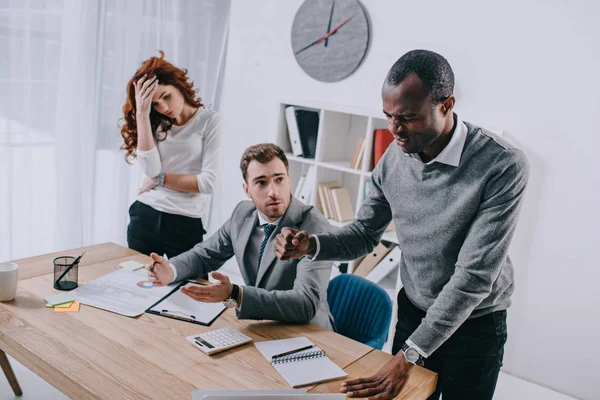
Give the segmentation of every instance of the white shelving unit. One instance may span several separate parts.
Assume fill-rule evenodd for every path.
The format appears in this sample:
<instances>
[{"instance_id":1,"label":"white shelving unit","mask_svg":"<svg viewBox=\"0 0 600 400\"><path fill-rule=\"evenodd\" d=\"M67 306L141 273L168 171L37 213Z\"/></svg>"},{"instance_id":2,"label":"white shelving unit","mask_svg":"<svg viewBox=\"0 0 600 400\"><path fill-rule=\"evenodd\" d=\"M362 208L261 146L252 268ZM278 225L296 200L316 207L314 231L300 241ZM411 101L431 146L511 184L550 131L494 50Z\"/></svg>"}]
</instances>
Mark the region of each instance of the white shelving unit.
<instances>
[{"instance_id":1,"label":"white shelving unit","mask_svg":"<svg viewBox=\"0 0 600 400\"><path fill-rule=\"evenodd\" d=\"M350 192L355 214L362 203L366 194L365 186L371 175L373 144L373 133L375 129L387 129L387 121L382 117L360 110L341 107L337 105L325 105L314 102L280 102L280 121L276 142L286 153L290 166L290 172L292 179L292 194L296 189L299 178L307 173L310 166L316 169L316 180L310 204L320 209L318 190L318 183L329 181L339 181L343 187L347 187ZM291 105L315 110L319 112L319 123L316 147L315 158L311 159L293 155L289 137L285 115L285 108ZM398 267L379 283L390 296L393 303L393 312L388 341L382 350L390 352L396 321L396 295L402 286L399 278ZM358 140L362 135L365 139L362 167L359 171L350 167L350 163ZM393 243L398 243L395 232L386 232L381 239ZM336 227L344 226L350 222L339 222L335 220L330 220L331 224Z\"/></svg>"}]
</instances>

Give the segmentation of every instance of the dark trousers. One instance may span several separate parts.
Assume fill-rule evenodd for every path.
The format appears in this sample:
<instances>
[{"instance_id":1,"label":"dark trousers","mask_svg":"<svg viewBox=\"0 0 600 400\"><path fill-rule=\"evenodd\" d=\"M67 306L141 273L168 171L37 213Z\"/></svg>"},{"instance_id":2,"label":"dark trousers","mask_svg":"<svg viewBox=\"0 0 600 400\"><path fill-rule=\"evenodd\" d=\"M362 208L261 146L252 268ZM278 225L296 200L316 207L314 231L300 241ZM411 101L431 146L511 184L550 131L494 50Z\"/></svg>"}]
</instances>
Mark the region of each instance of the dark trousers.
<instances>
[{"instance_id":1,"label":"dark trousers","mask_svg":"<svg viewBox=\"0 0 600 400\"><path fill-rule=\"evenodd\" d=\"M492 399L495 389L504 354L504 345L507 339L506 320L506 310L491 313L484 316L466 320L450 338L425 360L424 367L438 373L438 382L436 392L428 399L438 399L441 393L444 400L481 400ZM392 351L394 355L401 350L404 343L420 324L426 313L412 304L402 288L398 295L398 321Z\"/></svg>"},{"instance_id":2,"label":"dark trousers","mask_svg":"<svg viewBox=\"0 0 600 400\"><path fill-rule=\"evenodd\" d=\"M130 221L127 230L127 237L128 247L141 253L148 255L153 252L162 256L166 254L168 258L174 257L190 249L203 240L203 236L206 232L203 227L201 218L194 218L161 212L136 200L129 209Z\"/></svg>"}]
</instances>

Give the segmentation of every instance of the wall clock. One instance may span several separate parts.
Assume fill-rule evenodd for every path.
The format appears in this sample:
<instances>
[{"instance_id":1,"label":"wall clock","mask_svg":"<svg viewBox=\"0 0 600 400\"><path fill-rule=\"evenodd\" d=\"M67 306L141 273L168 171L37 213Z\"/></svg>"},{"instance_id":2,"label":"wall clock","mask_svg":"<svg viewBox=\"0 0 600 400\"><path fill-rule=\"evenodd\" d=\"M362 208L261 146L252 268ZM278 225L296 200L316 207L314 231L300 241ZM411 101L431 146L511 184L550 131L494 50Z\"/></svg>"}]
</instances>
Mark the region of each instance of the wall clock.
<instances>
[{"instance_id":1,"label":"wall clock","mask_svg":"<svg viewBox=\"0 0 600 400\"><path fill-rule=\"evenodd\" d=\"M327 82L334 82L342 80L352 74L361 64L367 52L370 33L368 16L365 10L358 0L306 0L299 8L293 22L291 34L291 41L293 53L300 67L310 76L320 81Z\"/></svg>"}]
</instances>

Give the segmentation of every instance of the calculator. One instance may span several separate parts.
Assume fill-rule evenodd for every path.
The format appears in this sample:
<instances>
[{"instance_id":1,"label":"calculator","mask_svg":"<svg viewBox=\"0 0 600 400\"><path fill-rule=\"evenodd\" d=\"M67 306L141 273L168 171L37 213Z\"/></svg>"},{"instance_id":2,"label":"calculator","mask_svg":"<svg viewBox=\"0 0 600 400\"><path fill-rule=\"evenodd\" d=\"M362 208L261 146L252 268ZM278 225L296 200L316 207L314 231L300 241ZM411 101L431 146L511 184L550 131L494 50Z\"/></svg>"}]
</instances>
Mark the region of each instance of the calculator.
<instances>
[{"instance_id":1,"label":"calculator","mask_svg":"<svg viewBox=\"0 0 600 400\"><path fill-rule=\"evenodd\" d=\"M248 336L243 334L234 328L228 327L186 337L186 339L196 347L208 355L223 351L231 348L251 342L253 340Z\"/></svg>"}]
</instances>

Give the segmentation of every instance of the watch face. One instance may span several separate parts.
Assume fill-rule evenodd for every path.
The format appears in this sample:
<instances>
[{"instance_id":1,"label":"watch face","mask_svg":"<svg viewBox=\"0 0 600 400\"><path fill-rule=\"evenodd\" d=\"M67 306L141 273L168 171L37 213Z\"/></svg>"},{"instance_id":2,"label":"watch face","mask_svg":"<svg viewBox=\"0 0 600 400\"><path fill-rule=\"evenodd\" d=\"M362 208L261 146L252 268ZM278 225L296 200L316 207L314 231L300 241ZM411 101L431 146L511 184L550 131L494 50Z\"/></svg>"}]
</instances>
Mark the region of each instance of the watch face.
<instances>
[{"instance_id":1,"label":"watch face","mask_svg":"<svg viewBox=\"0 0 600 400\"><path fill-rule=\"evenodd\" d=\"M297 62L306 73L315 79L326 82L334 82L342 80L351 74L358 68L366 54L368 48L370 31L368 18L365 10L357 0L306 0L300 7L294 19L291 35L292 49Z\"/></svg>"},{"instance_id":2,"label":"watch face","mask_svg":"<svg viewBox=\"0 0 600 400\"><path fill-rule=\"evenodd\" d=\"M233 308L237 306L237 301L233 299L229 298L225 300L224 301L224 305L228 308Z\"/></svg>"},{"instance_id":3,"label":"watch face","mask_svg":"<svg viewBox=\"0 0 600 400\"><path fill-rule=\"evenodd\" d=\"M415 363L419 360L420 356L417 350L413 348L408 348L405 353L405 354L407 361L412 362L410 363Z\"/></svg>"}]
</instances>

